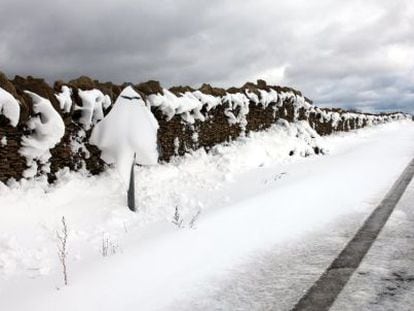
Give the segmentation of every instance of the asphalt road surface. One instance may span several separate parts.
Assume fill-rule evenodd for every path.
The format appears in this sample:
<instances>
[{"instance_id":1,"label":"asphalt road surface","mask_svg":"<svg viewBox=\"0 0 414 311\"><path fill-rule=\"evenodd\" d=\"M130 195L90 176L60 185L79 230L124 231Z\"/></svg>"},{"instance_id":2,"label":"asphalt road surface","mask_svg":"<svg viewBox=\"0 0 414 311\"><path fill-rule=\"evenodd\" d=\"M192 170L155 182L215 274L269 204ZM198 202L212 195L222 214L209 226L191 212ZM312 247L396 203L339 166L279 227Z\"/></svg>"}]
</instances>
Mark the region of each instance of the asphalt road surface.
<instances>
[{"instance_id":1,"label":"asphalt road surface","mask_svg":"<svg viewBox=\"0 0 414 311\"><path fill-rule=\"evenodd\" d=\"M307 310L318 311L329 310L337 297L349 280L352 275L356 270L378 236L412 179L414 174L414 159L413 159L393 186L381 203L368 218L360 229L320 278L306 293L295 306L292 310L297 311Z\"/></svg>"}]
</instances>

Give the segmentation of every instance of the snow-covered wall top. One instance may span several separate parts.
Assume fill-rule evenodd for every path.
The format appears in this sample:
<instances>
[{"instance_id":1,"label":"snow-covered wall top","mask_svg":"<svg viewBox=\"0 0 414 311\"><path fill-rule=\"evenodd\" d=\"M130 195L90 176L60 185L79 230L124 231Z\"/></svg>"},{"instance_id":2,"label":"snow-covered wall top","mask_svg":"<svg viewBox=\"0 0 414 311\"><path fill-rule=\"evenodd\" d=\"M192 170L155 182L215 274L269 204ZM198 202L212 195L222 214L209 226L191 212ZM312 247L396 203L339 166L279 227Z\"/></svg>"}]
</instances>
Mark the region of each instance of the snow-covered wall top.
<instances>
[{"instance_id":1,"label":"snow-covered wall top","mask_svg":"<svg viewBox=\"0 0 414 311\"><path fill-rule=\"evenodd\" d=\"M221 89L205 84L199 89L184 87L163 88L156 80L134 85L130 84L117 85L109 82L103 83L84 76L68 82L57 81L51 88L44 80L30 77L25 78L17 76L11 81L0 72L0 181L4 182L12 178L18 179L46 175L52 181L58 170L66 167L72 170L86 169L93 174L100 173L111 160L102 140L98 139L100 130L110 117L116 101L136 101L154 115L158 127L157 138L159 160L167 161L172 157L199 148L208 150L217 144L230 141L251 131L264 130L281 119L290 122L305 121L321 135L327 135L335 131L345 131L394 120L412 117L402 113L386 114L368 114L346 111L339 109L320 109L298 91L287 87L272 86L261 80L256 83L247 83L240 88ZM144 139L142 132L136 128L136 136L131 138L135 149ZM116 122L104 130L108 131L112 126L114 133L123 129L123 122ZM129 124L135 123L131 114ZM137 118L137 127L141 126ZM91 141L91 133L95 133Z\"/></svg>"},{"instance_id":2,"label":"snow-covered wall top","mask_svg":"<svg viewBox=\"0 0 414 311\"><path fill-rule=\"evenodd\" d=\"M8 92L6 91L2 88L0 88L0 115L2 115L6 117L10 122L10 123L13 127L17 126L20 116L20 105L16 99Z\"/></svg>"},{"instance_id":3,"label":"snow-covered wall top","mask_svg":"<svg viewBox=\"0 0 414 311\"><path fill-rule=\"evenodd\" d=\"M59 143L65 132L65 125L60 115L53 107L50 101L30 91L25 91L33 99L33 108L34 116L30 118L26 125L27 129L30 130L30 134L22 137L21 143L22 147L19 151L21 155L26 158L28 168L23 172L23 176L27 178L36 176L38 169L38 163L42 165L41 171L49 174L50 170L48 162L51 156L50 151L55 145Z\"/></svg>"}]
</instances>

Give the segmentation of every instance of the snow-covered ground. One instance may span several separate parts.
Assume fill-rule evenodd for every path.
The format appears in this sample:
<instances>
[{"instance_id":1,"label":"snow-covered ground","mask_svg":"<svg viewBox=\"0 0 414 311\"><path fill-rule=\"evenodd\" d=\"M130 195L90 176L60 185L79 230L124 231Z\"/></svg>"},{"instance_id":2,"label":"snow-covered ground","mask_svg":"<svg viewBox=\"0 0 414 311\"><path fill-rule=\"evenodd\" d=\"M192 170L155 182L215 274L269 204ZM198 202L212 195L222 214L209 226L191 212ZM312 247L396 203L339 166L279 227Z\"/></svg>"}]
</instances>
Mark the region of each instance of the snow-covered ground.
<instances>
[{"instance_id":1,"label":"snow-covered ground","mask_svg":"<svg viewBox=\"0 0 414 311\"><path fill-rule=\"evenodd\" d=\"M380 200L414 154L414 122L403 121L321 138L303 124L278 125L266 132L254 133L227 146L218 146L209 154L199 151L164 165L136 168L137 214L132 213L126 208L125 188L116 171L110 171L98 177L87 177L80 174L62 173L57 184L51 187L40 181L12 184L10 188L0 186L0 310L158 310L228 309L238 304L241 310L259 309L267 304L279 303L281 310L290 308L326 267ZM57 250L56 232L61 230L61 219L64 215L69 228L68 245L68 286L64 286ZM315 140L328 154L304 158L300 156L310 153ZM263 280L273 272L273 282ZM258 276L254 281L245 275ZM293 149L296 155L288 156Z\"/></svg>"}]
</instances>

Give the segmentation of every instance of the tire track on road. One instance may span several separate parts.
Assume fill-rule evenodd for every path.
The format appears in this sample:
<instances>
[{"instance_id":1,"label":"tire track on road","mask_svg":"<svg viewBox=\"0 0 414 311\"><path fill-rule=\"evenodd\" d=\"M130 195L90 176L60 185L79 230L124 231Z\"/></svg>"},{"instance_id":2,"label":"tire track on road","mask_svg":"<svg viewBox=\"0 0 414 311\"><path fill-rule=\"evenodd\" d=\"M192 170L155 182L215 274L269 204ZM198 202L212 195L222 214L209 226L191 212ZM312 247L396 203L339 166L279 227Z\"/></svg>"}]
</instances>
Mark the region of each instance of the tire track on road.
<instances>
[{"instance_id":1,"label":"tire track on road","mask_svg":"<svg viewBox=\"0 0 414 311\"><path fill-rule=\"evenodd\" d=\"M292 311L320 311L329 310L339 294L345 286L352 275L359 266L362 260L376 239L414 176L414 158L408 165L389 191L383 200L367 219L357 233L321 276L292 309Z\"/></svg>"}]
</instances>

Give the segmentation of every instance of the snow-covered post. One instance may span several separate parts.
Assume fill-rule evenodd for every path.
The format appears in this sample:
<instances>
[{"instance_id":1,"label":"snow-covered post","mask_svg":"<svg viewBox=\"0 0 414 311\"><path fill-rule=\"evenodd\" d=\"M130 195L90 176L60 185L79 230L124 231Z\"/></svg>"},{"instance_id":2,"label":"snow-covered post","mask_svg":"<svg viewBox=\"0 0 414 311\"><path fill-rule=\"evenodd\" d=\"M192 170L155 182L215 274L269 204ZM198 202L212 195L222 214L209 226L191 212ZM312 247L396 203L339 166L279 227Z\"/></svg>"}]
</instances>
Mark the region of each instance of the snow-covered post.
<instances>
[{"instance_id":1,"label":"snow-covered post","mask_svg":"<svg viewBox=\"0 0 414 311\"><path fill-rule=\"evenodd\" d=\"M135 181L134 170L136 154L134 154L134 160L131 166L130 180L127 195L128 206L131 211L136 211L135 198Z\"/></svg>"},{"instance_id":2,"label":"snow-covered post","mask_svg":"<svg viewBox=\"0 0 414 311\"><path fill-rule=\"evenodd\" d=\"M157 131L159 126L157 121L150 110L146 105L141 96L129 85L121 93L115 102L112 109L104 119L95 125L92 132L90 142L98 146L102 152L101 157L107 164L114 164L121 177L121 180L125 188L130 188L127 192L128 204L131 210L135 211L135 202L131 203L135 196L134 185L134 176L133 172L135 164L148 165L153 165L158 162L157 139Z\"/></svg>"}]
</instances>

